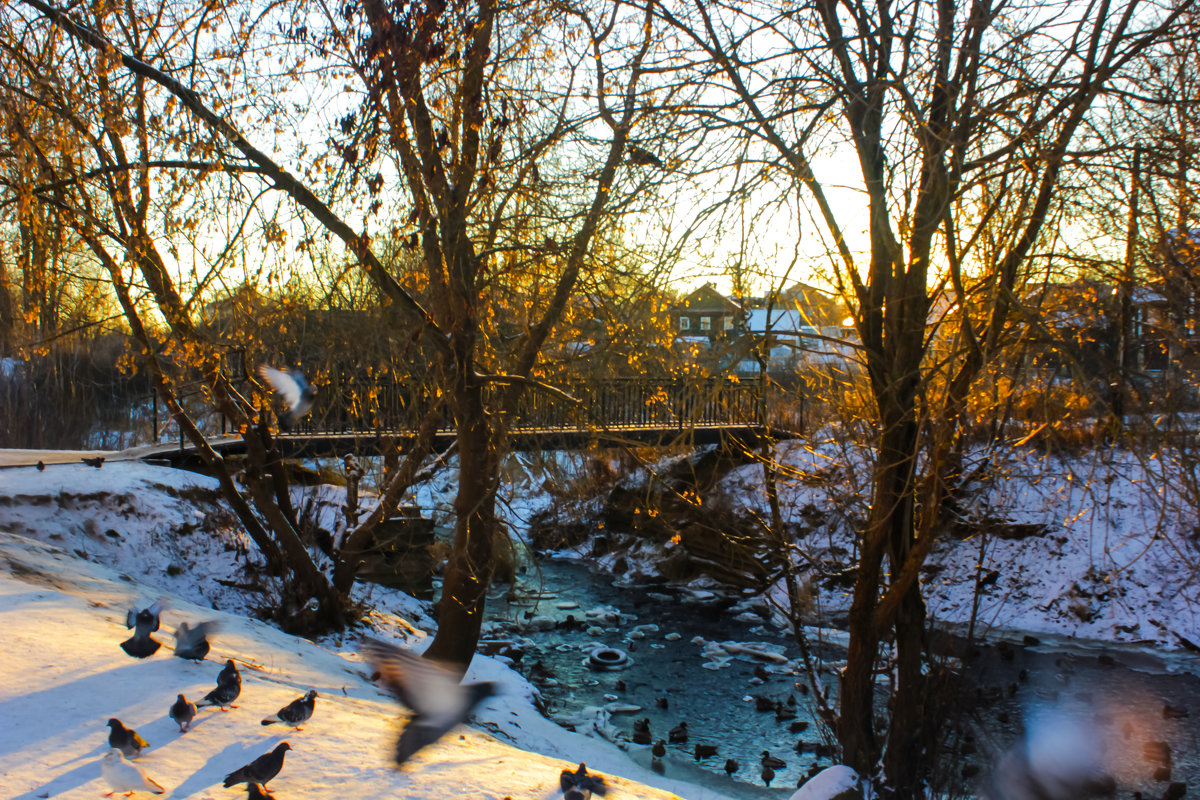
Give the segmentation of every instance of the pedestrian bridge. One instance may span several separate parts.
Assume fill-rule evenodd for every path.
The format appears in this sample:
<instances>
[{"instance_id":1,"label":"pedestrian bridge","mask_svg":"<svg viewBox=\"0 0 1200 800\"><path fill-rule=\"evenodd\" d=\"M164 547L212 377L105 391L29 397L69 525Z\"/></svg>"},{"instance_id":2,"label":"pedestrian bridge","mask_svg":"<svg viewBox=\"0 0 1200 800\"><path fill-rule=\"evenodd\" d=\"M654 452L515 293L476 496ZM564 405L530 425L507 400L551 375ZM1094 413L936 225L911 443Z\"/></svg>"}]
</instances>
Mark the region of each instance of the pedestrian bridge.
<instances>
[{"instance_id":1,"label":"pedestrian bridge","mask_svg":"<svg viewBox=\"0 0 1200 800\"><path fill-rule=\"evenodd\" d=\"M759 381L728 379L677 380L611 379L563 386L563 396L527 388L517 408L503 420L510 450L544 450L631 446L697 445L730 441L753 442L764 436L792 439L803 428L803 406L793 397L790 412L765 418ZM428 404L420 388L400 383L322 383L312 412L290 430L276 433L277 444L285 456L338 455L352 452L366 454L410 441ZM243 443L220 418L207 420L206 429L214 433L209 443L219 452L232 454L244 451ZM141 457L186 462L191 448L185 441L163 441ZM456 436L456 423L448 414L438 428L434 445L439 450L449 446ZM167 431L166 439L177 432Z\"/></svg>"}]
</instances>

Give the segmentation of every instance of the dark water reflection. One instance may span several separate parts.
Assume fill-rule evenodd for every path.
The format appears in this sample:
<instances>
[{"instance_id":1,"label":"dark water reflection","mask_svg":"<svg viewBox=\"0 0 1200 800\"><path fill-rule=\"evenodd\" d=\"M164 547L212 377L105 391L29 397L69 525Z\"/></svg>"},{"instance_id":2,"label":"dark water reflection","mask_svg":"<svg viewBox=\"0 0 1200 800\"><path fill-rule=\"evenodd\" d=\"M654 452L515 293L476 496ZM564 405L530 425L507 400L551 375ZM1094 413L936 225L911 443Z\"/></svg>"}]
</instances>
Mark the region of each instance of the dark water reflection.
<instances>
[{"instance_id":1,"label":"dark water reflection","mask_svg":"<svg viewBox=\"0 0 1200 800\"><path fill-rule=\"evenodd\" d=\"M813 766L824 767L834 763L827 755L818 756L813 749L825 747L807 692L806 677L786 672L786 666L748 656L738 656L719 669L705 668L704 646L695 637L712 642L764 643L794 660L800 655L790 640L760 620L735 619L737 609L718 610L717 597L686 602L671 598L664 587L622 587L574 562L546 561L519 584L514 603L501 598L489 604L490 621L525 621L532 615L552 618L561 625L552 631L524 633L533 643L516 667L541 689L550 716L558 718L577 714L587 706L601 706L611 701L642 707L638 712L613 714L610 723L619 733L618 741L630 742L634 720L649 719L653 742L668 738L668 732L682 722L688 723L688 742L668 744L668 755L663 761L663 774L695 782L698 776L714 789L735 789L735 780L762 786L760 756L763 749L784 760L787 766L777 770L771 787L791 793ZM628 652L631 664L626 670L598 672L588 665L588 644L595 642ZM604 605L620 611L620 622L594 620L574 628L560 627L570 617L582 621L587 611ZM779 721L775 712L758 712L751 696L760 695L780 702L796 716ZM630 743L629 752L637 762L650 764L650 747ZM716 745L718 754L698 761L693 753L696 743ZM726 781L724 765L730 757L740 764L734 781ZM825 659L842 657L836 647L826 646L819 653ZM808 723L805 732L791 733L793 723ZM795 751L799 741L808 744L803 755ZM667 709L659 707L660 698L666 698Z\"/></svg>"},{"instance_id":2,"label":"dark water reflection","mask_svg":"<svg viewBox=\"0 0 1200 800\"><path fill-rule=\"evenodd\" d=\"M668 738L668 731L685 720L690 733L687 744L669 744L664 774L743 797L763 796L759 753L766 749L787 763L776 775L770 794L788 796L809 771L836 763L815 747L826 743L802 674L784 672L771 663L743 656L718 669L705 668L704 646L695 639L772 645L795 665L801 655L789 636L733 608L718 609L720 597L680 600L664 587L623 587L575 562L549 561L524 575L514 591L489 603L489 620L502 623L525 622L536 615L559 623L553 630L498 634L530 642L517 668L541 689L549 714L555 718L576 716L586 707L614 701L642 708L634 713L615 713L608 722L636 762L650 765L650 747L630 743L633 720L649 718L653 741ZM955 707L962 715L946 723L970 732L970 743L947 752L942 767L951 796L972 795L1000 754L1023 738L1025 722L1041 709L1079 721L1098 738L1121 797L1161 797L1171 781L1183 781L1200 791L1200 681L1193 672L1200 663L1194 656L1171 655L1169 662L1152 650L1088 645L1075 639L1046 640L983 648L962 663L961 673L968 683ZM632 664L622 671L598 672L588 666L586 655L590 642L628 651ZM793 697L795 718L778 721L775 714L758 712L751 696L761 695L786 704ZM574 628L562 626L569 617L582 621L587 611L606 605L621 613L620 622L591 621ZM1163 765L1146 759L1147 743L1164 742L1171 751L1170 777L1153 775ZM845 657L839 648L826 642L815 655L831 663ZM696 743L717 745L717 755L697 761L692 754ZM729 757L741 767L730 782L722 769ZM634 639L630 633L647 624L658 626ZM826 687L834 692L832 673L826 670ZM792 733L794 723L808 723L805 731ZM960 643L948 647L958 654Z\"/></svg>"}]
</instances>

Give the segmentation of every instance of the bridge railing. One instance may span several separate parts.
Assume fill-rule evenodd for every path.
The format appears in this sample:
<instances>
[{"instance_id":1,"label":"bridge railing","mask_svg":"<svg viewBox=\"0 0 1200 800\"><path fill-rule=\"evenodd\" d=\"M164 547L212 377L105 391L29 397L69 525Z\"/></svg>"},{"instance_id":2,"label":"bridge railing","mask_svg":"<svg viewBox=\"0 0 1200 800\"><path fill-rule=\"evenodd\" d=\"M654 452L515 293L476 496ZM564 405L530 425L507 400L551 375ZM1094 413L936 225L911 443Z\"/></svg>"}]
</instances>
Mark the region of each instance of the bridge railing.
<instances>
[{"instance_id":1,"label":"bridge railing","mask_svg":"<svg viewBox=\"0 0 1200 800\"><path fill-rule=\"evenodd\" d=\"M760 424L756 383L724 379L684 380L621 378L559 386L578 403L535 388L526 388L517 407L505 419L509 431L571 431L637 429L687 429L703 426L746 426ZM429 402L424 388L396 381L349 378L333 380L321 386L312 412L294 428L295 434L401 433L415 430ZM441 429L450 430L454 423L448 409Z\"/></svg>"}]
</instances>

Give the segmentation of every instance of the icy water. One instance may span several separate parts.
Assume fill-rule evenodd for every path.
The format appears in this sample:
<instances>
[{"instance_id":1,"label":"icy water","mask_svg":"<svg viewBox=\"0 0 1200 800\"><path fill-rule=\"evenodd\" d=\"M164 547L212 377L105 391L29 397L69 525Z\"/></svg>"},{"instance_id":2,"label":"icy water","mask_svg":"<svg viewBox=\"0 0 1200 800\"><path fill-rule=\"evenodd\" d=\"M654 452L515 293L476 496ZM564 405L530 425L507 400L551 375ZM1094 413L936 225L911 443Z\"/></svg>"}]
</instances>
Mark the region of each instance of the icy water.
<instances>
[{"instance_id":1,"label":"icy water","mask_svg":"<svg viewBox=\"0 0 1200 800\"><path fill-rule=\"evenodd\" d=\"M610 735L626 745L633 760L651 767L651 747L632 743L634 720L650 719L651 741L668 740L670 731L686 721L688 741L668 744L660 769L664 774L744 797L767 796L760 775L763 749L787 764L778 769L770 787L787 797L813 767L824 768L834 761L813 751L827 745L813 716L805 679L778 662L746 654L708 658L704 642L737 642L795 660L800 654L787 638L763 622L710 607L720 596L677 599L666 587L622 587L574 562L550 561L523 577L512 603L500 597L489 604L489 619L499 622L526 622L532 617L553 619L559 627L541 632L526 630L518 636L528 645L516 667L541 689L550 717L560 720L577 716L587 707L616 703L641 709L614 713L607 721ZM615 671L597 671L587 656L595 644L627 653L628 667ZM782 704L783 712L759 712L754 694ZM696 759L696 744L717 746L717 753ZM837 648L827 645L818 653L825 658L842 658ZM723 767L733 758L740 767L730 781ZM588 620L587 612L600 609L611 613ZM795 750L801 740L807 745L802 755ZM582 719L575 727L584 731L588 722ZM800 723L808 726L803 732L792 732ZM571 627L567 617L582 623Z\"/></svg>"},{"instance_id":2,"label":"icy water","mask_svg":"<svg viewBox=\"0 0 1200 800\"><path fill-rule=\"evenodd\" d=\"M651 766L651 747L632 743L634 720L649 719L652 742L665 738L681 722L687 722L688 742L667 744L662 773L741 797L788 796L810 771L835 763L816 747L827 744L805 689L806 676L789 671L801 656L789 637L753 616L715 607L719 596L699 597L664 587L624 587L574 562L550 561L528 571L512 592L489 603L489 619L506 626L492 638L518 640L525 648L515 666L541 689L548 715L584 731L593 721L595 707L637 707L639 711L617 711L600 719L609 737L626 746L633 760ZM974 737L968 752L951 756L955 770L965 770L960 792L970 796L1002 752L1018 742L1033 719L1075 720L1078 728L1094 734L1108 768L1118 782L1118 797L1161 797L1172 780L1200 785L1200 657L1127 647L1092 645L1076 639L1043 640L986 648L961 666L976 702L963 704L964 723ZM745 655L721 660L717 669L705 643L735 642L782 654L788 665ZM619 671L597 671L587 657L596 644L626 652L629 666ZM764 749L784 761L768 791L762 786L760 756ZM795 718L778 719L776 713L756 711L755 694L779 703ZM826 642L815 655L833 662L844 657L839 648ZM716 745L717 754L696 759L695 744ZM1169 778L1162 770L1162 743L1170 749ZM730 780L722 768L730 757L740 768ZM793 723L807 723L807 729L795 733ZM531 624L555 626L548 630L532 630Z\"/></svg>"}]
</instances>

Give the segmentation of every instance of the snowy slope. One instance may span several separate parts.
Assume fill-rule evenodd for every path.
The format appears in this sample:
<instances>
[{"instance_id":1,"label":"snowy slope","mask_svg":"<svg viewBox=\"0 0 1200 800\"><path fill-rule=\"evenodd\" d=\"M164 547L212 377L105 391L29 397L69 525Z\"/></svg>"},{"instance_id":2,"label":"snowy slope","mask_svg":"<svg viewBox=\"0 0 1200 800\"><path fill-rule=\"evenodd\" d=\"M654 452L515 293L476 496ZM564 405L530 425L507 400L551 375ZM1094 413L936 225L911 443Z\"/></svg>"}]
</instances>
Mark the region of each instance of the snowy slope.
<instances>
[{"instance_id":1,"label":"snowy slope","mask_svg":"<svg viewBox=\"0 0 1200 800\"><path fill-rule=\"evenodd\" d=\"M118 645L129 634L124 625L126 608L149 604L161 591L27 537L0 533L0 627L6 638L0 666L0 794L22 800L45 797L92 798L108 790L100 778L100 759L107 751L107 718L116 716L143 735L152 745L136 762L168 790L166 797L221 798L244 796L244 788L222 789L222 776L286 740L293 748L270 788L279 798L389 797L498 799L559 797L558 772L584 759L592 770L611 775L614 768L636 776L643 772L608 745L566 732L539 717L525 699L529 686L497 662L479 657L467 679L501 679L507 694L486 704L476 721L505 739L537 745L568 758L568 762L514 748L497 737L466 725L416 756L402 771L391 768L390 755L397 730L398 705L366 679L363 666L351 651L333 652L255 621L206 609L173 595L157 638L164 643L157 655L145 660L130 659ZM233 657L243 672L243 692L234 711L201 710L190 732L181 734L166 712L179 691L196 700L213 687L224 659ZM196 664L171 657L172 631L179 621L220 620L223 627L206 662ZM320 693L313 718L299 731L261 726L258 721L313 687ZM622 798L662 798L676 796L617 776L608 778ZM680 784L675 788L685 797L719 798L704 789Z\"/></svg>"}]
</instances>

